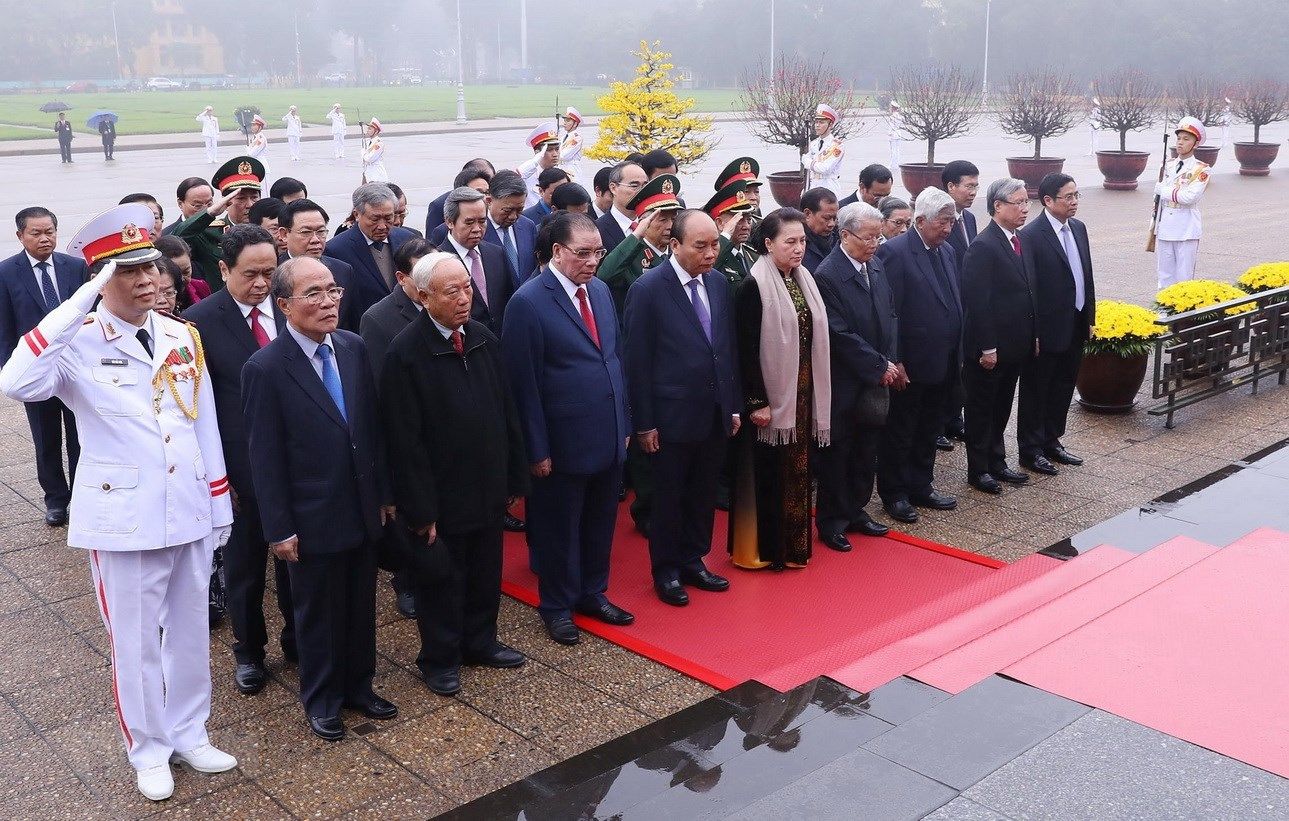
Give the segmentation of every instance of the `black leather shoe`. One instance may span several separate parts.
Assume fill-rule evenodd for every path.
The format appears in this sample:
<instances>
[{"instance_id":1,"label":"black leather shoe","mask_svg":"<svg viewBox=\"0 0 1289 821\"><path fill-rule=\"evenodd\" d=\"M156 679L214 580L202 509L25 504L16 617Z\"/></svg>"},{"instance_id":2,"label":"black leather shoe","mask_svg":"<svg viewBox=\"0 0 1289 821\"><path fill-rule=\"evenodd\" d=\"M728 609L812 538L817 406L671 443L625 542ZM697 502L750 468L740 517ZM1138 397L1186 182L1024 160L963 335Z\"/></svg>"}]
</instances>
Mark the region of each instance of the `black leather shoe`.
<instances>
[{"instance_id":1,"label":"black leather shoe","mask_svg":"<svg viewBox=\"0 0 1289 821\"><path fill-rule=\"evenodd\" d=\"M889 534L889 527L870 519L866 519L853 523L845 529L847 532L856 533L871 537L881 537Z\"/></svg>"},{"instance_id":2,"label":"black leather shoe","mask_svg":"<svg viewBox=\"0 0 1289 821\"><path fill-rule=\"evenodd\" d=\"M512 668L523 666L527 660L523 654L498 641L494 643L491 649L480 655L471 655L465 659L465 663L472 666L482 666L501 669Z\"/></svg>"},{"instance_id":3,"label":"black leather shoe","mask_svg":"<svg viewBox=\"0 0 1289 821\"><path fill-rule=\"evenodd\" d=\"M396 592L396 599L395 597L396 608L401 615L410 619L416 617L416 603L414 594L410 591Z\"/></svg>"},{"instance_id":4,"label":"black leather shoe","mask_svg":"<svg viewBox=\"0 0 1289 821\"><path fill-rule=\"evenodd\" d=\"M503 527L506 532L525 532L526 528L526 523L522 520L510 514L506 514L503 520Z\"/></svg>"},{"instance_id":5,"label":"black leather shoe","mask_svg":"<svg viewBox=\"0 0 1289 821\"><path fill-rule=\"evenodd\" d=\"M707 592L723 592L729 589L730 585L729 580L704 568L697 571L681 571L679 575L681 583Z\"/></svg>"},{"instance_id":6,"label":"black leather shoe","mask_svg":"<svg viewBox=\"0 0 1289 821\"><path fill-rule=\"evenodd\" d=\"M1084 460L1072 454L1062 446L1045 451L1046 456L1053 461L1064 465L1077 466L1084 464Z\"/></svg>"},{"instance_id":7,"label":"black leather shoe","mask_svg":"<svg viewBox=\"0 0 1289 821\"><path fill-rule=\"evenodd\" d=\"M437 694L445 697L454 695L461 690L459 666L439 671L430 674L423 674L423 679L428 689Z\"/></svg>"},{"instance_id":8,"label":"black leather shoe","mask_svg":"<svg viewBox=\"0 0 1289 821\"><path fill-rule=\"evenodd\" d=\"M1040 454L1030 459L1022 459L1021 463L1023 467L1043 475L1054 476L1059 474L1058 470L1046 456Z\"/></svg>"},{"instance_id":9,"label":"black leather shoe","mask_svg":"<svg viewBox=\"0 0 1289 821\"><path fill-rule=\"evenodd\" d=\"M298 663L299 659L298 655L298 651L294 645L282 645L282 651L284 660L293 663Z\"/></svg>"},{"instance_id":10,"label":"black leather shoe","mask_svg":"<svg viewBox=\"0 0 1289 821\"><path fill-rule=\"evenodd\" d=\"M684 588L678 580L674 580L660 584L655 582L654 588L660 600L667 604L675 606L685 606L689 604L689 597Z\"/></svg>"},{"instance_id":11,"label":"black leather shoe","mask_svg":"<svg viewBox=\"0 0 1289 821\"><path fill-rule=\"evenodd\" d=\"M883 506L889 516L897 521L905 523L916 523L919 519L919 515L913 506L906 500L900 500Z\"/></svg>"},{"instance_id":12,"label":"black leather shoe","mask_svg":"<svg viewBox=\"0 0 1289 821\"><path fill-rule=\"evenodd\" d=\"M965 428L960 417L956 424L952 424L946 427L944 434L948 438L959 441L965 441Z\"/></svg>"},{"instance_id":13,"label":"black leather shoe","mask_svg":"<svg viewBox=\"0 0 1289 821\"><path fill-rule=\"evenodd\" d=\"M927 496L910 497L910 503L916 507L938 510L954 510L957 506L956 498L939 492L933 489Z\"/></svg>"},{"instance_id":14,"label":"black leather shoe","mask_svg":"<svg viewBox=\"0 0 1289 821\"><path fill-rule=\"evenodd\" d=\"M1029 475L1017 470L1006 467L999 470L991 470L990 474L999 481L1015 485L1022 485L1028 483L1030 478Z\"/></svg>"},{"instance_id":15,"label":"black leather shoe","mask_svg":"<svg viewBox=\"0 0 1289 821\"><path fill-rule=\"evenodd\" d=\"M579 613L611 625L622 626L632 624L636 618L630 613L610 602L606 601L600 604L576 608Z\"/></svg>"},{"instance_id":16,"label":"black leather shoe","mask_svg":"<svg viewBox=\"0 0 1289 821\"><path fill-rule=\"evenodd\" d=\"M342 720L338 717L320 717L310 716L308 720L311 731L320 738L329 741L338 741L344 738L346 731Z\"/></svg>"},{"instance_id":17,"label":"black leather shoe","mask_svg":"<svg viewBox=\"0 0 1289 821\"><path fill-rule=\"evenodd\" d=\"M969 479L969 484L974 488L982 492L994 495L1001 494L1002 488L998 481L989 473L985 473Z\"/></svg>"},{"instance_id":18,"label":"black leather shoe","mask_svg":"<svg viewBox=\"0 0 1289 821\"><path fill-rule=\"evenodd\" d=\"M265 687L267 679L265 668L262 663L239 663L235 670L235 681L239 692L245 695L252 695L258 693Z\"/></svg>"},{"instance_id":19,"label":"black leather shoe","mask_svg":"<svg viewBox=\"0 0 1289 821\"><path fill-rule=\"evenodd\" d=\"M379 719L391 719L398 715L398 709L396 705L372 693L360 702L346 703L346 707L359 711L368 718Z\"/></svg>"},{"instance_id":20,"label":"black leather shoe","mask_svg":"<svg viewBox=\"0 0 1289 821\"><path fill-rule=\"evenodd\" d=\"M956 448L953 443L947 436L939 436L936 440L936 448L942 451L951 452Z\"/></svg>"},{"instance_id":21,"label":"black leather shoe","mask_svg":"<svg viewBox=\"0 0 1289 821\"><path fill-rule=\"evenodd\" d=\"M826 546L838 552L850 552L853 547L844 533L837 533L826 536L820 533L820 541Z\"/></svg>"},{"instance_id":22,"label":"black leather shoe","mask_svg":"<svg viewBox=\"0 0 1289 821\"><path fill-rule=\"evenodd\" d=\"M66 525L68 521L68 514L66 508L55 508L47 510L45 517L45 521L48 526L54 527L58 527Z\"/></svg>"},{"instance_id":23,"label":"black leather shoe","mask_svg":"<svg viewBox=\"0 0 1289 821\"><path fill-rule=\"evenodd\" d=\"M570 618L559 618L551 621L546 624L547 631L552 640L558 643L566 645L575 645L580 643L580 632Z\"/></svg>"}]
</instances>

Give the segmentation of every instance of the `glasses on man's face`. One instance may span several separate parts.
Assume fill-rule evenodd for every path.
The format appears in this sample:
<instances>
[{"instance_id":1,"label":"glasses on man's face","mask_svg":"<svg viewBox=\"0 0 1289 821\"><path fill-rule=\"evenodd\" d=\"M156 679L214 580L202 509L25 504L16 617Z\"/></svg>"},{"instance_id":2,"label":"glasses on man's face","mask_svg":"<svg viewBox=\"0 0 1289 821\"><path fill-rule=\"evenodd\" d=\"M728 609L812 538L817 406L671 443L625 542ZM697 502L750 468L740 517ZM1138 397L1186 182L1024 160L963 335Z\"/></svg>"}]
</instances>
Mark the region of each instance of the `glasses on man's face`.
<instances>
[{"instance_id":1,"label":"glasses on man's face","mask_svg":"<svg viewBox=\"0 0 1289 821\"><path fill-rule=\"evenodd\" d=\"M1027 196L1025 199L1021 200L1007 199L1002 201L1007 204L1027 210L1030 204L1030 201Z\"/></svg>"},{"instance_id":2,"label":"glasses on man's face","mask_svg":"<svg viewBox=\"0 0 1289 821\"><path fill-rule=\"evenodd\" d=\"M597 248L576 249L560 245L575 256L581 261L588 261L592 259L597 261L601 260L606 256L607 252L603 247Z\"/></svg>"},{"instance_id":3,"label":"glasses on man's face","mask_svg":"<svg viewBox=\"0 0 1289 821\"><path fill-rule=\"evenodd\" d=\"M898 218L886 218L884 221L896 227L905 228L909 227L912 221L910 219Z\"/></svg>"},{"instance_id":4,"label":"glasses on man's face","mask_svg":"<svg viewBox=\"0 0 1289 821\"><path fill-rule=\"evenodd\" d=\"M173 301L177 296L178 290L173 288L168 289L163 289L159 292L161 296L169 300Z\"/></svg>"},{"instance_id":5,"label":"glasses on man's face","mask_svg":"<svg viewBox=\"0 0 1289 821\"><path fill-rule=\"evenodd\" d=\"M293 233L302 238L309 239L316 238L326 240L328 230L325 226L316 230L302 229L295 230Z\"/></svg>"},{"instance_id":6,"label":"glasses on man's face","mask_svg":"<svg viewBox=\"0 0 1289 821\"><path fill-rule=\"evenodd\" d=\"M616 184L633 191L640 189L645 183L644 181L630 181L632 182L623 181Z\"/></svg>"},{"instance_id":7,"label":"glasses on man's face","mask_svg":"<svg viewBox=\"0 0 1289 821\"><path fill-rule=\"evenodd\" d=\"M288 300L301 300L310 305L317 307L323 305L328 298L336 302L340 301L346 289L341 286L332 286L332 287L308 292L302 295L287 297Z\"/></svg>"},{"instance_id":8,"label":"glasses on man's face","mask_svg":"<svg viewBox=\"0 0 1289 821\"><path fill-rule=\"evenodd\" d=\"M1070 203L1078 202L1080 200L1081 196L1079 192L1075 191L1067 194L1057 196L1055 199L1064 201Z\"/></svg>"}]
</instances>

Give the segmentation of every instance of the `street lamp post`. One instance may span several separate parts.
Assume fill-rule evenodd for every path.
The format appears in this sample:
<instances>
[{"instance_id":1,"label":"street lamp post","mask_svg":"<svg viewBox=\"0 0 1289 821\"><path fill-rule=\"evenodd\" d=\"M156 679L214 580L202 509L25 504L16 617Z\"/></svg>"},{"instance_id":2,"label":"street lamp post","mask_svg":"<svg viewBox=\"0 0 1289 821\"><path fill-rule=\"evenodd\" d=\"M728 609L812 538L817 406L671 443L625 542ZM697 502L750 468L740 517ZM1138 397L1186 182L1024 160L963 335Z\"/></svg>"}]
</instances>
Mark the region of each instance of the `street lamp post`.
<instances>
[{"instance_id":1,"label":"street lamp post","mask_svg":"<svg viewBox=\"0 0 1289 821\"><path fill-rule=\"evenodd\" d=\"M982 75L982 108L987 104L988 90L988 68L989 50L990 22L991 0L986 0L986 13L984 47L984 63Z\"/></svg>"},{"instance_id":2,"label":"street lamp post","mask_svg":"<svg viewBox=\"0 0 1289 821\"><path fill-rule=\"evenodd\" d=\"M119 32L117 24L116 9L116 2L114 0L110 4L113 30L118 80L123 80L123 64L119 39Z\"/></svg>"},{"instance_id":3,"label":"street lamp post","mask_svg":"<svg viewBox=\"0 0 1289 821\"><path fill-rule=\"evenodd\" d=\"M775 0L770 0L770 49L770 77L771 85L773 88L775 73L776 49L775 14L775 10L776 4Z\"/></svg>"},{"instance_id":4,"label":"street lamp post","mask_svg":"<svg viewBox=\"0 0 1289 821\"><path fill-rule=\"evenodd\" d=\"M458 76L457 93L456 124L461 125L465 124L468 119L466 114L464 84L462 22L460 0L456 0L457 44L457 72Z\"/></svg>"}]
</instances>

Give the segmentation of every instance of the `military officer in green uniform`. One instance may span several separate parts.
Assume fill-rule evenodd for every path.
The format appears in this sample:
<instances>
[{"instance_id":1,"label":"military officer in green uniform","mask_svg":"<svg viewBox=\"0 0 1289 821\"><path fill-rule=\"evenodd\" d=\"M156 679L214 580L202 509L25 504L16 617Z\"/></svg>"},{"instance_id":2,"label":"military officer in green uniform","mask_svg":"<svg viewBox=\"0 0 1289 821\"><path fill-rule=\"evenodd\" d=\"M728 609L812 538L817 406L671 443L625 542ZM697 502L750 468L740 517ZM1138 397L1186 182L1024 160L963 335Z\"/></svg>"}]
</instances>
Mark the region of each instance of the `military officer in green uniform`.
<instances>
[{"instance_id":1,"label":"military officer in green uniform","mask_svg":"<svg viewBox=\"0 0 1289 821\"><path fill-rule=\"evenodd\" d=\"M747 184L745 180L735 180L722 188L702 207L715 221L721 233L719 237L720 249L714 268L725 276L732 286L737 286L749 273L758 256L749 243L752 227L750 219L755 208L747 194Z\"/></svg>"},{"instance_id":2,"label":"military officer in green uniform","mask_svg":"<svg viewBox=\"0 0 1289 821\"><path fill-rule=\"evenodd\" d=\"M631 225L631 232L600 264L597 275L609 285L618 315L621 320L628 289L646 270L660 263L666 257L674 213L682 208L679 198L680 183L677 177L665 174L654 178L643 185L627 206L634 219Z\"/></svg>"},{"instance_id":3,"label":"military officer in green uniform","mask_svg":"<svg viewBox=\"0 0 1289 821\"><path fill-rule=\"evenodd\" d=\"M219 266L221 256L219 244L223 234L229 225L247 223L250 209L260 198L265 169L263 163L254 157L240 156L233 158L221 166L212 177L212 187L218 192L209 205L178 224L173 232L174 236L184 239L190 247L194 273L206 281L213 292L224 286Z\"/></svg>"},{"instance_id":4,"label":"military officer in green uniform","mask_svg":"<svg viewBox=\"0 0 1289 821\"><path fill-rule=\"evenodd\" d=\"M755 229L762 217L760 191L762 182L759 178L759 163L752 157L741 157L734 160L721 171L715 183L715 190L719 192L731 183L742 180L746 185L746 196L752 207L746 219L751 229Z\"/></svg>"}]
</instances>

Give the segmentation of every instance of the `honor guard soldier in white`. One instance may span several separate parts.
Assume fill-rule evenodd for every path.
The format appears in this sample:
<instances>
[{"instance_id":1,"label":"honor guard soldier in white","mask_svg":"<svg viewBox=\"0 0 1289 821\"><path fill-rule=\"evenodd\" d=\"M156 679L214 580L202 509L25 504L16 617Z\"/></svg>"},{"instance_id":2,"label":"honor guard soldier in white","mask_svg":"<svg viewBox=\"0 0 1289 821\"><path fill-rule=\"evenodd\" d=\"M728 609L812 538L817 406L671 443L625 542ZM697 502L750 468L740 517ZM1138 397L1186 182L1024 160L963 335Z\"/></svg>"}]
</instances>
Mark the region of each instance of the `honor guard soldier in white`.
<instances>
[{"instance_id":1,"label":"honor guard soldier in white","mask_svg":"<svg viewBox=\"0 0 1289 821\"><path fill-rule=\"evenodd\" d=\"M818 105L814 119L816 138L810 142L810 147L802 156L802 167L808 171L810 178L809 187L825 187L838 194L842 193L841 166L844 156L843 143L831 132L839 118L838 112L831 106L822 103Z\"/></svg>"},{"instance_id":2,"label":"honor guard soldier in white","mask_svg":"<svg viewBox=\"0 0 1289 821\"><path fill-rule=\"evenodd\" d=\"M364 127L368 138L362 153L363 175L364 183L379 182L389 182L389 177L384 162L384 144L380 135L382 131L381 123L375 116Z\"/></svg>"},{"instance_id":3,"label":"honor guard soldier in white","mask_svg":"<svg viewBox=\"0 0 1289 821\"><path fill-rule=\"evenodd\" d=\"M237 765L235 759L211 746L205 725L210 711L208 588L213 549L227 540L233 515L210 383L205 377L201 340L190 325L151 310L159 281L154 262L160 255L149 236L154 216L145 204L119 205L89 221L68 246L101 270L25 335L0 374L0 391L21 402L60 398L76 414L82 447L70 508L68 546L86 550L96 597L111 648L113 705L140 791L153 801L168 798L174 787L170 763L175 760L202 772L221 772ZM89 313L98 295L103 297L97 313Z\"/></svg>"},{"instance_id":4,"label":"honor guard soldier in white","mask_svg":"<svg viewBox=\"0 0 1289 821\"><path fill-rule=\"evenodd\" d=\"M533 129L528 136L527 141L533 151L533 155L516 169L524 180L528 190L525 207L531 207L541 200L541 195L537 185L539 176L543 170L556 166L560 161L560 141L557 130L548 125L542 125Z\"/></svg>"},{"instance_id":5,"label":"honor guard soldier in white","mask_svg":"<svg viewBox=\"0 0 1289 821\"><path fill-rule=\"evenodd\" d=\"M347 126L347 120L339 102L336 102L325 117L330 121L333 146L333 159L342 159L345 155L345 138Z\"/></svg>"},{"instance_id":6,"label":"honor guard soldier in white","mask_svg":"<svg viewBox=\"0 0 1289 821\"><path fill-rule=\"evenodd\" d=\"M578 130L582 121L580 113L576 108L569 106L563 116L562 121L565 133L560 146L560 155L559 166L569 173L574 182L581 182L582 161L584 145L582 136Z\"/></svg>"},{"instance_id":7,"label":"honor guard soldier in white","mask_svg":"<svg viewBox=\"0 0 1289 821\"><path fill-rule=\"evenodd\" d=\"M1159 197L1156 231L1157 285L1161 289L1175 283L1194 278L1198 248L1202 232L1199 204L1210 178L1210 166L1194 156L1194 148L1205 141L1205 127L1197 118L1187 116L1180 119L1175 128L1177 159L1166 162L1164 179L1157 183L1155 192Z\"/></svg>"}]
</instances>

